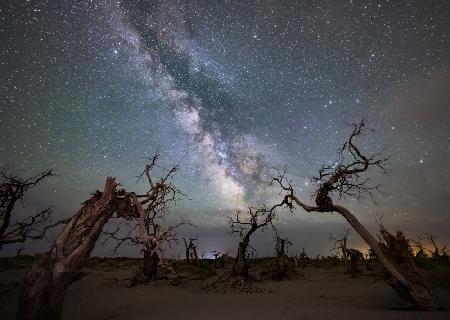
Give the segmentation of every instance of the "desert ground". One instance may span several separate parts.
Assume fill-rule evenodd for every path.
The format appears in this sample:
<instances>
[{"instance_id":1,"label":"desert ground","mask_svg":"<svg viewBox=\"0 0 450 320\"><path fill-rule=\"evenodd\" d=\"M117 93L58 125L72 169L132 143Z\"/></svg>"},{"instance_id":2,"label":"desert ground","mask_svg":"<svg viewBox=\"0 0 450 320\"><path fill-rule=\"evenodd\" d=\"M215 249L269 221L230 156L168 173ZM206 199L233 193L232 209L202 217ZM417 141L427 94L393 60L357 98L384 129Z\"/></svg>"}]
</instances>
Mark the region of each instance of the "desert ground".
<instances>
[{"instance_id":1,"label":"desert ground","mask_svg":"<svg viewBox=\"0 0 450 320\"><path fill-rule=\"evenodd\" d=\"M138 259L120 258L115 259L91 258L80 279L70 286L66 297L62 319L189 319L365 319L450 319L450 267L432 266L423 270L432 286L434 296L442 310L434 312L424 312L408 310L399 310L403 303L396 293L384 281L381 269L376 267L370 271L361 266L361 272L354 277L346 273L342 265L311 261L302 268L296 268L297 276L279 281L267 280L260 276L265 262L256 262L249 270L255 280L245 284L234 283L224 276L227 269L227 263L214 265L214 261L200 261L198 266L179 261L172 264L175 273L161 270L158 279L145 281L139 277L142 261ZM0 310L1 320L14 319L17 301L22 280L33 259L29 257L19 258L2 258L0 276Z\"/></svg>"}]
</instances>

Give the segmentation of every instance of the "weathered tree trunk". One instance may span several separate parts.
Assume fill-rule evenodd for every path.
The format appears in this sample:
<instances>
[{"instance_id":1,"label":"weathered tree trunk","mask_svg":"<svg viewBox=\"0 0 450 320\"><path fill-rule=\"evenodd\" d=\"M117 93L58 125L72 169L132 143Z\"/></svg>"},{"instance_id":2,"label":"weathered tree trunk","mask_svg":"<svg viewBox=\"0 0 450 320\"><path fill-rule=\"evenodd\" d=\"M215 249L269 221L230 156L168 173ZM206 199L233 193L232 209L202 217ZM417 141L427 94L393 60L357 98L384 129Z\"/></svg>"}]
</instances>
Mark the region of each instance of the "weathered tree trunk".
<instances>
[{"instance_id":1,"label":"weathered tree trunk","mask_svg":"<svg viewBox=\"0 0 450 320\"><path fill-rule=\"evenodd\" d=\"M277 239L278 244L277 245L277 278L283 278L287 276L287 266L285 250L285 240L283 239Z\"/></svg>"},{"instance_id":2,"label":"weathered tree trunk","mask_svg":"<svg viewBox=\"0 0 450 320\"><path fill-rule=\"evenodd\" d=\"M153 278L157 275L159 258L157 253L153 251L153 255L150 251L144 249L144 276L148 278Z\"/></svg>"},{"instance_id":3,"label":"weathered tree trunk","mask_svg":"<svg viewBox=\"0 0 450 320\"><path fill-rule=\"evenodd\" d=\"M190 262L190 250L187 246L186 248L186 261L189 262Z\"/></svg>"},{"instance_id":4,"label":"weathered tree trunk","mask_svg":"<svg viewBox=\"0 0 450 320\"><path fill-rule=\"evenodd\" d=\"M248 265L246 259L246 253L248 246L248 242L244 241L240 241L239 244L237 256L235 262L233 269L233 273L242 277L247 278L248 276Z\"/></svg>"},{"instance_id":5,"label":"weathered tree trunk","mask_svg":"<svg viewBox=\"0 0 450 320\"><path fill-rule=\"evenodd\" d=\"M20 294L16 318L20 319L47 320L55 320L60 318L63 308L64 299L68 286L74 281L91 253L104 225L116 210L117 204L115 200L116 183L114 178L108 177L106 181L103 193L98 192L90 199L83 203L82 207L65 226L54 243L50 251L40 256L26 276Z\"/></svg>"},{"instance_id":6,"label":"weathered tree trunk","mask_svg":"<svg viewBox=\"0 0 450 320\"><path fill-rule=\"evenodd\" d=\"M387 245L380 244L359 221L352 213L342 206L334 205L332 210L341 214L351 225L373 250L389 274L391 278L388 282L401 296L413 303L422 310L436 310L436 306L432 297L431 292L426 282L422 277L413 263L409 249L408 243L401 232L397 232L396 238L383 229L382 233Z\"/></svg>"}]
</instances>

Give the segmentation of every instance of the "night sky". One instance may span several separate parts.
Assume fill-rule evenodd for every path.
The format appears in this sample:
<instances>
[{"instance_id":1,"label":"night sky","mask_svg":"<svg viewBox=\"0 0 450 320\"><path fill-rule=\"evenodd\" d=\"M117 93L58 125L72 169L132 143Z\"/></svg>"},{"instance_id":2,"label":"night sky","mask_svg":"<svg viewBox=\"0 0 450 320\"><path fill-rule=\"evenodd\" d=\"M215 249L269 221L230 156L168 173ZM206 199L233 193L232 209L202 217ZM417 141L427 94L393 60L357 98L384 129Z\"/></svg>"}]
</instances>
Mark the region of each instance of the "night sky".
<instances>
[{"instance_id":1,"label":"night sky","mask_svg":"<svg viewBox=\"0 0 450 320\"><path fill-rule=\"evenodd\" d=\"M180 234L200 237L200 251L217 250L234 252L238 239L227 235L226 217L236 209L273 203L279 195L266 187L272 171L285 165L301 197L309 200L314 189L310 179L322 165L336 161L336 150L352 131L348 124L365 118L373 131L358 141L367 154L382 150L391 157L389 173L369 172L370 177L384 185L383 194L376 195L377 203L344 199L338 203L348 206L373 232L380 217L388 229L400 228L413 238L425 232L437 233L439 244L450 243L450 3L446 1L172 1L165 0L91 1L2 0L0 6L0 124L1 128L0 167L27 176L52 167L58 175L31 192L16 213L24 215L50 205L55 209L55 219L72 215L93 190L102 187L106 176L113 175L129 190L145 190L145 185L135 182L150 155L160 148L162 167L180 166L174 182L189 196L170 210L173 217L183 216L192 220L198 227L185 227ZM305 247L309 253L327 254L333 243L329 241L329 234L339 235L348 226L342 217L329 214L307 214L298 209L293 214L280 212L277 222L282 235L291 239L295 250ZM255 237L255 246L261 255L273 253L273 234L266 233ZM47 249L48 242L29 246L28 252ZM137 255L138 249L126 248L120 254ZM94 254L104 254L108 249L99 245ZM354 232L351 237L356 248L361 243Z\"/></svg>"}]
</instances>

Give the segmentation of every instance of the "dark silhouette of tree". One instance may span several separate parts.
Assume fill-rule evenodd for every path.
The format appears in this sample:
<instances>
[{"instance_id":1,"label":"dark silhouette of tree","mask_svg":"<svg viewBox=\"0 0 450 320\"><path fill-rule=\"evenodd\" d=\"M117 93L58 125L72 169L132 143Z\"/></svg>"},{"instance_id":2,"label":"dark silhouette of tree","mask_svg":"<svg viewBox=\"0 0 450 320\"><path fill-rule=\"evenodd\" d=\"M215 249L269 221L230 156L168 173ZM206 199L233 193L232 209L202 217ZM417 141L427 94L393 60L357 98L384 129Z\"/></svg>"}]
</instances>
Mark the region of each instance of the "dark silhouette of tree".
<instances>
[{"instance_id":1,"label":"dark silhouette of tree","mask_svg":"<svg viewBox=\"0 0 450 320\"><path fill-rule=\"evenodd\" d=\"M368 157L357 144L355 140L361 136L366 126L365 121L353 125L353 129L348 139L338 151L338 160L335 164L328 166L322 166L317 177L311 179L318 185L315 195L315 205L309 205L297 197L291 182L286 176L285 172L281 172L272 182L277 184L284 192L284 197L281 203L293 210L296 205L308 212L336 212L343 216L373 250L387 271L390 276L388 283L403 297L415 304L419 308L425 310L435 310L436 306L428 286L418 271L411 258L412 255L408 241L404 236L402 232L398 231L395 236L386 231L382 225L380 230L382 242L377 241L374 237L349 210L342 206L334 203L332 196L337 195L338 199L349 197L358 199L364 194L368 194L373 200L373 192L379 189L381 185L373 185L370 179L364 176L367 171L372 168L377 168L385 172L388 158L382 157L379 152Z\"/></svg>"},{"instance_id":2,"label":"dark silhouette of tree","mask_svg":"<svg viewBox=\"0 0 450 320\"><path fill-rule=\"evenodd\" d=\"M444 262L449 262L449 257L447 251L447 246L445 245L440 248L439 247L437 243L437 240L438 236L431 233L425 233L419 237L418 241L414 241L415 245L416 245L416 249L424 251L426 251L430 254L432 258L436 260L436 259ZM426 249L424 246L423 247L421 241L423 241L426 240L432 245L433 249L434 250ZM422 245L419 247L418 244Z\"/></svg>"},{"instance_id":3,"label":"dark silhouette of tree","mask_svg":"<svg viewBox=\"0 0 450 320\"><path fill-rule=\"evenodd\" d=\"M344 233L342 234L340 238L336 238L332 235L330 235L330 240L332 240L335 242L334 247L330 250L333 251L340 251L342 255L342 259L343 259L346 271L348 274L351 270L350 269L350 265L349 258L347 250L347 242L350 231L350 229L346 229Z\"/></svg>"},{"instance_id":4,"label":"dark silhouette of tree","mask_svg":"<svg viewBox=\"0 0 450 320\"><path fill-rule=\"evenodd\" d=\"M276 212L276 208L282 206L277 204L271 208L264 207L260 208L255 208L251 207L245 212L237 211L235 217L228 217L228 222L231 229L231 233L239 233L241 239L239 243L236 259L233 268L233 274L246 278L248 277L248 266L246 258L247 250L249 247L251 237L256 231L260 229L264 231L269 227L275 229L273 222Z\"/></svg>"},{"instance_id":5,"label":"dark silhouette of tree","mask_svg":"<svg viewBox=\"0 0 450 320\"><path fill-rule=\"evenodd\" d=\"M59 224L67 222L63 220L51 224L52 209L48 208L42 210L33 215L22 218L18 220L14 219L15 211L17 203L21 201L26 193L31 189L43 182L49 177L54 175L53 170L47 170L37 175L23 179L17 176L5 173L4 171L0 172L0 251L4 245L18 243L22 243L29 239L42 239L45 235L47 230Z\"/></svg>"},{"instance_id":6,"label":"dark silhouette of tree","mask_svg":"<svg viewBox=\"0 0 450 320\"><path fill-rule=\"evenodd\" d=\"M276 261L276 270L273 279L280 280L286 278L290 278L290 272L291 274L293 269L291 266L287 253L288 247L293 244L286 238L282 238L276 233L276 243L275 247Z\"/></svg>"},{"instance_id":7,"label":"dark silhouette of tree","mask_svg":"<svg viewBox=\"0 0 450 320\"><path fill-rule=\"evenodd\" d=\"M197 250L198 244L194 243L199 239L190 237L188 241L184 238L183 239L185 247L186 261L188 262L193 261L194 263L198 263L198 257Z\"/></svg>"},{"instance_id":8,"label":"dark silhouette of tree","mask_svg":"<svg viewBox=\"0 0 450 320\"><path fill-rule=\"evenodd\" d=\"M420 266L425 266L428 256L427 251L423 245L421 237L420 236L418 240L410 240L411 246L416 263Z\"/></svg>"},{"instance_id":9,"label":"dark silhouette of tree","mask_svg":"<svg viewBox=\"0 0 450 320\"><path fill-rule=\"evenodd\" d=\"M419 241L422 240L422 241L425 240L429 241L433 247L433 250L424 249L426 250L430 253L433 258L439 258L441 255L441 251L438 246L436 240L438 237L438 236L431 233L426 232L423 236L419 237Z\"/></svg>"}]
</instances>

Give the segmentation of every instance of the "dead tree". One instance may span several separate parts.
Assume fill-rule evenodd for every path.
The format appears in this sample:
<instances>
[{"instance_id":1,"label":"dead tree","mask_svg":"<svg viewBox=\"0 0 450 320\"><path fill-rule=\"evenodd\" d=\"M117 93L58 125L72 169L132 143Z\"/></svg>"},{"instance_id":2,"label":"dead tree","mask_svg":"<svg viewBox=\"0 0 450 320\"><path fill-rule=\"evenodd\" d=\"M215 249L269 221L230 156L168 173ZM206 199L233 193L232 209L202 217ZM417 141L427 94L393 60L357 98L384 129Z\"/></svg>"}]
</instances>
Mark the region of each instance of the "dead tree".
<instances>
[{"instance_id":1,"label":"dead tree","mask_svg":"<svg viewBox=\"0 0 450 320\"><path fill-rule=\"evenodd\" d=\"M308 256L307 255L305 251L305 248L302 248L302 252L300 254L300 259L301 273L301 277L305 280L304 269L306 266L306 260Z\"/></svg>"},{"instance_id":2,"label":"dead tree","mask_svg":"<svg viewBox=\"0 0 450 320\"><path fill-rule=\"evenodd\" d=\"M342 255L342 259L343 259L346 271L348 274L350 271L350 266L348 254L347 249L347 242L350 231L350 229L346 229L344 233L341 237L342 238L336 239L334 236L330 235L330 240L334 240L335 241L335 245L333 249L330 250L333 251L338 251L340 250Z\"/></svg>"},{"instance_id":3,"label":"dead tree","mask_svg":"<svg viewBox=\"0 0 450 320\"><path fill-rule=\"evenodd\" d=\"M410 240L412 248L415 250L414 255L417 259L424 260L428 257L426 250L422 242L422 238L421 240L420 236L418 240Z\"/></svg>"},{"instance_id":4,"label":"dead tree","mask_svg":"<svg viewBox=\"0 0 450 320\"><path fill-rule=\"evenodd\" d=\"M297 270L300 266L300 270L301 268L300 277L305 280L304 269L306 267L306 263L307 255L305 251L305 248L302 248L302 251L299 255L297 250L296 253L293 258L294 258L294 265Z\"/></svg>"},{"instance_id":5,"label":"dead tree","mask_svg":"<svg viewBox=\"0 0 450 320\"><path fill-rule=\"evenodd\" d=\"M165 204L170 200L166 196L175 190L171 185L166 183L171 173L154 184L149 175L148 176L152 189L144 195L122 190L117 191L116 179L108 176L103 193L98 191L84 203L82 207L67 223L55 241L50 251L42 256L35 262L26 276L20 295L17 314L17 319L59 319L61 314L66 291L69 285L74 281L88 258L106 223L115 213L118 218L137 221L133 229L138 236L129 237L143 246L146 251L152 256L160 254L160 262L164 259L162 245L163 241L169 241L174 238L175 230L179 225L187 223L183 220L173 227L159 228L149 233L148 212L160 208L166 208ZM151 163L146 169L145 174L152 169ZM150 207L143 208L147 204L153 205ZM169 172L174 172L174 168Z\"/></svg>"},{"instance_id":6,"label":"dead tree","mask_svg":"<svg viewBox=\"0 0 450 320\"><path fill-rule=\"evenodd\" d=\"M338 151L338 161L330 166L323 166L319 171L319 176L312 179L317 183L318 188L315 194L315 205L308 205L297 197L290 181L283 172L277 177L273 178L273 182L278 184L285 193L282 203L292 210L296 204L308 212L336 212L343 216L376 254L390 276L390 284L397 292L423 310L435 310L436 306L428 286L418 271L412 260L408 242L399 230L394 237L383 228L381 232L384 241L380 244L375 238L348 209L333 202L332 197L336 193L339 199L347 196L358 199L365 193L372 197L374 191L379 189L379 185L371 185L371 180L362 176L371 168L376 167L385 172L388 159L381 157L379 153L367 157L355 143L355 139L361 136L365 127L365 121L359 123L355 124L349 138Z\"/></svg>"},{"instance_id":7,"label":"dead tree","mask_svg":"<svg viewBox=\"0 0 450 320\"><path fill-rule=\"evenodd\" d=\"M251 236L259 229L263 230L263 231L269 227L275 229L273 222L275 216L276 210L280 205L276 205L269 209L264 206L258 209L250 207L247 212L243 212L237 211L236 216L234 217L229 217L228 220L231 229L231 233L239 233L241 239L238 246L237 254L233 268L233 274L236 276L240 276L246 278L248 277L248 264L246 258L247 250L249 246Z\"/></svg>"},{"instance_id":8,"label":"dead tree","mask_svg":"<svg viewBox=\"0 0 450 320\"><path fill-rule=\"evenodd\" d=\"M69 285L78 278L79 273L93 249L104 226L114 213L121 218L138 220L137 239L152 255L157 252L161 254L161 260L163 260L162 242L166 239L171 237L176 226L163 229L155 235L148 234L145 222L146 214L138 197L143 197L123 190L117 191L117 184L114 178L108 176L103 193L98 191L88 200L84 202L82 207L67 223L56 239L50 251L40 256L25 277L18 304L17 319L31 319L35 320L46 319L59 319L62 311L65 294Z\"/></svg>"},{"instance_id":9,"label":"dead tree","mask_svg":"<svg viewBox=\"0 0 450 320\"><path fill-rule=\"evenodd\" d=\"M164 252L162 248L163 243L166 242L176 241L176 229L180 226L191 223L183 219L176 225L154 229L152 234L149 234L145 220L147 216L145 209L142 207L141 202L137 199L136 195L132 194L133 199L133 203L136 203L136 208L139 214L140 219L139 226L139 235L138 240L143 244L144 256L144 276L149 277L153 277L157 274L158 258L157 260L159 254L159 261L160 265L165 266L164 261ZM147 252L149 258L147 262L145 260L145 252ZM167 268L171 271L174 272L170 267Z\"/></svg>"},{"instance_id":10,"label":"dead tree","mask_svg":"<svg viewBox=\"0 0 450 320\"><path fill-rule=\"evenodd\" d=\"M276 257L276 273L275 278L280 279L281 279L288 277L289 279L289 263L287 253L286 254L288 246L292 245L292 243L287 239L280 238L278 234L276 236L276 245L275 249Z\"/></svg>"},{"instance_id":11,"label":"dead tree","mask_svg":"<svg viewBox=\"0 0 450 320\"><path fill-rule=\"evenodd\" d=\"M113 231L103 231L105 236L104 243L109 240L115 241L115 246L113 252L115 254L120 246L127 244L142 246L142 250L144 255L144 267L143 272L145 277L152 278L156 276L158 269L158 263L164 265L162 245L165 242L170 245L171 241L176 241L176 228L190 222L183 220L174 226L162 227L169 212L170 204L174 204L184 195L172 182L173 177L177 170L176 166L168 170L163 169L159 178L155 178L155 169L161 168L158 164L159 155L157 152L153 157L149 158L149 162L145 167L143 171L138 177L138 182L146 180L148 184L149 190L144 194L137 196L143 209L143 215L139 217L144 221L121 222L128 225L125 227L119 223ZM146 233L152 236L154 240L149 246L143 245L142 241L136 235L138 229L144 225ZM124 234L123 229L127 229Z\"/></svg>"},{"instance_id":12,"label":"dead tree","mask_svg":"<svg viewBox=\"0 0 450 320\"><path fill-rule=\"evenodd\" d=\"M24 179L2 172L0 174L0 251L4 245L18 243L22 243L29 239L42 239L45 235L47 230L59 224L67 222L63 220L54 223L50 223L50 219L53 211L49 208L42 210L34 215L15 221L13 217L17 202L22 200L26 192L43 182L49 177L54 175L52 171L48 170L35 176Z\"/></svg>"},{"instance_id":13,"label":"dead tree","mask_svg":"<svg viewBox=\"0 0 450 320\"><path fill-rule=\"evenodd\" d=\"M192 247L191 252L191 260L195 262L194 263L198 264L198 255L197 251L198 245L196 244Z\"/></svg>"},{"instance_id":14,"label":"dead tree","mask_svg":"<svg viewBox=\"0 0 450 320\"><path fill-rule=\"evenodd\" d=\"M436 242L436 238L439 237L431 233L426 233L421 237L419 237L419 240L428 240L431 244L433 246L433 250L424 249L426 250L431 254L432 258L434 258L436 259L441 257L441 251L438 246Z\"/></svg>"},{"instance_id":15,"label":"dead tree","mask_svg":"<svg viewBox=\"0 0 450 320\"><path fill-rule=\"evenodd\" d=\"M177 225L164 228L160 226L164 222L169 210L170 203L176 203L180 196L185 196L173 183L172 180L174 175L178 168L175 166L163 173L159 179L153 177L154 169L158 166L157 162L159 157L158 153L152 157L139 177L138 181L146 178L149 185L149 190L145 198L140 202L144 207L145 216L144 221L147 233L154 236L158 234L160 241L169 242L176 241L176 228L189 222L183 220ZM159 261L163 264L163 252L161 248L162 242L155 247L144 247L144 276L153 277L157 274L157 265L158 256L154 253L159 253L160 257Z\"/></svg>"},{"instance_id":16,"label":"dead tree","mask_svg":"<svg viewBox=\"0 0 450 320\"><path fill-rule=\"evenodd\" d=\"M415 261L416 262L418 266L425 266L427 261L428 255L422 241L421 237L419 237L418 240L410 240L411 245Z\"/></svg>"},{"instance_id":17,"label":"dead tree","mask_svg":"<svg viewBox=\"0 0 450 320\"><path fill-rule=\"evenodd\" d=\"M184 237L183 239L185 247L186 259L187 262L194 261L194 263L198 263L197 245L193 242L198 240L196 239L198 238L189 238L189 239L188 243Z\"/></svg>"},{"instance_id":18,"label":"dead tree","mask_svg":"<svg viewBox=\"0 0 450 320\"><path fill-rule=\"evenodd\" d=\"M350 268L349 272L354 278L356 273L360 272L358 266L358 261L365 263L365 261L362 252L356 249L349 248L345 250L347 251L347 257L349 257L350 263Z\"/></svg>"},{"instance_id":19,"label":"dead tree","mask_svg":"<svg viewBox=\"0 0 450 320\"><path fill-rule=\"evenodd\" d=\"M214 274L217 275L217 261L218 257L222 254L219 251L213 250L210 252L213 254L214 260Z\"/></svg>"},{"instance_id":20,"label":"dead tree","mask_svg":"<svg viewBox=\"0 0 450 320\"><path fill-rule=\"evenodd\" d=\"M63 304L67 288L76 278L89 256L104 225L117 209L116 194L117 183L114 178L108 177L103 192L97 192L88 200L84 202L81 208L67 223L55 241L49 253L42 254L32 266L30 271L26 275L19 299L16 319L50 320L59 319L62 312Z\"/></svg>"}]
</instances>

